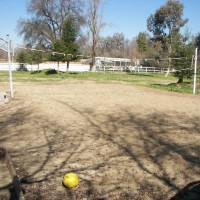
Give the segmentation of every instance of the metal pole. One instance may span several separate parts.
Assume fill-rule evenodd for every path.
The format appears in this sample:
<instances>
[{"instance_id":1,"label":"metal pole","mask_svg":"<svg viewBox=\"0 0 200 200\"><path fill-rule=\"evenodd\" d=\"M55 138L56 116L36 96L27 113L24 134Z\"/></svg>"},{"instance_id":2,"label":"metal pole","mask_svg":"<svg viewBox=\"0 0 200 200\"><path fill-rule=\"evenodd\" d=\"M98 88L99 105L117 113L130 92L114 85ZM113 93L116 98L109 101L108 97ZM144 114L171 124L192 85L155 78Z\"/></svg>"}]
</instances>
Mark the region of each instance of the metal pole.
<instances>
[{"instance_id":1,"label":"metal pole","mask_svg":"<svg viewBox=\"0 0 200 200\"><path fill-rule=\"evenodd\" d=\"M193 90L193 94L196 94L196 79L197 65L197 56L198 48L196 48L195 51L195 59L194 72L194 83Z\"/></svg>"},{"instance_id":2,"label":"metal pole","mask_svg":"<svg viewBox=\"0 0 200 200\"><path fill-rule=\"evenodd\" d=\"M11 41L9 39L9 35L7 35L7 40L8 54L8 58L9 70L9 74L10 86L10 90L11 98L15 97L14 96L13 93L13 89L12 74L12 65L10 51Z\"/></svg>"}]
</instances>

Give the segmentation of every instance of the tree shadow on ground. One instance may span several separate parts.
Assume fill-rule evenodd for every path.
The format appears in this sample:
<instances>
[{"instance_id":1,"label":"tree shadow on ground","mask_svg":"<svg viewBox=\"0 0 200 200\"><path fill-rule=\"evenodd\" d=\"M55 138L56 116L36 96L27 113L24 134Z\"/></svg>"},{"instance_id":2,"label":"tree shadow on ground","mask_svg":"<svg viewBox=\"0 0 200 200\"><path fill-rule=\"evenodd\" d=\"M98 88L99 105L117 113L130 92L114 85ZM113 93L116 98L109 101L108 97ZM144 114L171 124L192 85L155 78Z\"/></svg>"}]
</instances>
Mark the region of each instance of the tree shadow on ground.
<instances>
[{"instance_id":1,"label":"tree shadow on ground","mask_svg":"<svg viewBox=\"0 0 200 200\"><path fill-rule=\"evenodd\" d=\"M69 107L74 111L77 112L86 119L95 130L94 133L97 139L102 138L109 142L112 145L117 146L117 154L113 156L111 155L106 158L108 159L103 158L102 166L110 165L110 161L116 158L116 161L112 162L112 166L118 165L119 161L117 158L124 156L130 158L130 162L134 163L133 170L136 164L136 166L142 173L149 177L150 176L153 181L149 181L145 178L139 181L132 174L132 181L138 183L140 186L140 191L151 190L152 191L147 194L153 198L161 198L163 194L162 185L168 188L169 192L179 191L180 189L175 173L180 173L182 181L187 181L190 177L185 170L189 170L195 167L197 168L191 172L194 178L199 173L200 160L199 156L200 152L199 143L189 143L183 144L178 141L177 137L187 137L189 138L197 136L200 128L198 123L199 117L195 120L192 118L189 119L182 116L175 116L180 120L179 124L177 121L173 121L172 116L165 113L159 113L145 114L133 113L128 110L121 110L120 113L105 114L104 125L91 111L87 114L87 110L79 110L76 108L63 102L59 102ZM116 189L117 192L120 183L112 190L106 192L111 193ZM81 168L77 170L80 173L87 168ZM126 130L126 131L119 132L122 128ZM171 169L171 165L175 164L174 168ZM133 138L129 137L133 133ZM125 174L127 172L123 169ZM170 165L165 167L166 164ZM180 166L183 169L179 169Z\"/></svg>"},{"instance_id":2,"label":"tree shadow on ground","mask_svg":"<svg viewBox=\"0 0 200 200\"><path fill-rule=\"evenodd\" d=\"M0 137L0 144L9 147L12 157L14 161L23 186L29 199L79 199L83 198L94 199L143 199L147 198L156 199L166 199L181 191L182 186L199 178L200 156L199 133L200 127L199 123L200 117L191 117L178 114L175 116L171 113L166 114L161 112L151 113L135 113L127 108L121 109L116 112L97 112L94 108L88 109L71 104L55 99L55 101L65 109L70 109L70 112L80 117L83 128L79 123L73 124L69 118L69 123L64 126L39 114L33 119L34 113L38 112L31 108L18 105L16 109L7 115L7 109L4 110L5 115L0 115L0 127L3 132ZM80 186L72 190L64 190L63 187L57 185L62 183L62 176L69 171L78 173L81 181ZM180 197L179 193L172 198L176 199ZM183 191L190 189L192 187L186 187ZM199 188L199 182L194 186ZM16 128L15 132L10 131ZM20 143L20 147L16 146Z\"/></svg>"}]
</instances>

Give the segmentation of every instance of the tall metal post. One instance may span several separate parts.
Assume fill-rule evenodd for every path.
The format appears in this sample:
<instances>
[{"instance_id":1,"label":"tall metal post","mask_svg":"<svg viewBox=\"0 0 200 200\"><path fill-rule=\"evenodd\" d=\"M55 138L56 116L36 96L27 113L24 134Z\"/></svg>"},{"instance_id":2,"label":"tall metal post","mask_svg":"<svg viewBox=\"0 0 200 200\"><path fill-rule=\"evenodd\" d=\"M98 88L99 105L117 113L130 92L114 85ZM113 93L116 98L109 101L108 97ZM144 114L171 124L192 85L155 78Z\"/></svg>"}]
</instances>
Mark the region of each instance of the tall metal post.
<instances>
[{"instance_id":1,"label":"tall metal post","mask_svg":"<svg viewBox=\"0 0 200 200\"><path fill-rule=\"evenodd\" d=\"M7 49L8 53L8 59L9 69L9 73L10 87L10 93L12 99L14 97L13 93L13 89L12 74L12 67L11 56L10 52L11 42L9 38L9 35L7 35L7 45L8 51Z\"/></svg>"},{"instance_id":2,"label":"tall metal post","mask_svg":"<svg viewBox=\"0 0 200 200\"><path fill-rule=\"evenodd\" d=\"M193 94L196 94L196 80L197 66L197 56L198 48L196 48L195 51L195 59L194 72L194 81L193 90Z\"/></svg>"}]
</instances>

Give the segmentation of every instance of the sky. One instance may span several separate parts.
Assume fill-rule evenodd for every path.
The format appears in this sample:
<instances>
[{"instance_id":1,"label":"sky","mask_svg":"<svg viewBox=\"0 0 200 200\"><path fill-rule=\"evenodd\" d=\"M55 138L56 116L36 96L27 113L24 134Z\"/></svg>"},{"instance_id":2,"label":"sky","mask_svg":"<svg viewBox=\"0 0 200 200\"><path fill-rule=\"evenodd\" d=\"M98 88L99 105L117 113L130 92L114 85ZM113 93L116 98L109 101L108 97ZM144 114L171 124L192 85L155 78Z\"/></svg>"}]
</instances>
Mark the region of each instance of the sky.
<instances>
[{"instance_id":1,"label":"sky","mask_svg":"<svg viewBox=\"0 0 200 200\"><path fill-rule=\"evenodd\" d=\"M137 36L139 32L143 31L147 31L146 22L148 17L156 11L162 5L166 4L167 0L105 0L103 15L103 20L109 25L102 31L101 35L105 37L107 36L111 36L115 33L123 33L127 39L131 39ZM27 0L0 0L0 38L5 38L8 33L11 40L16 44L23 43L23 38L17 35L17 21L21 18L27 19L30 17L26 11ZM184 13L183 18L188 18L189 20L186 26L190 31L192 35L196 35L200 30L200 0L179 0L184 6ZM183 28L183 32L187 28Z\"/></svg>"}]
</instances>

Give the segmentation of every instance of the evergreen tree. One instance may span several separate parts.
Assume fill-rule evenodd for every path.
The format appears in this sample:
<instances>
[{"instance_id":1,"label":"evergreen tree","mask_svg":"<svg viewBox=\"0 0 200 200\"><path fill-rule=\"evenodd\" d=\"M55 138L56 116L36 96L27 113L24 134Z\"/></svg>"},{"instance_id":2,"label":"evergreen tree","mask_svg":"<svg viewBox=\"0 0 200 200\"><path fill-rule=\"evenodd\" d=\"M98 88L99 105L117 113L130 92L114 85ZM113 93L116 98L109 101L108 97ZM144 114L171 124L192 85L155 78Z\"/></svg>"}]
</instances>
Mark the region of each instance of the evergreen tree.
<instances>
[{"instance_id":1,"label":"evergreen tree","mask_svg":"<svg viewBox=\"0 0 200 200\"><path fill-rule=\"evenodd\" d=\"M62 53L63 47L61 40L57 40L53 43L53 47L54 46L52 50L53 50L53 52L50 56L50 60L52 61L56 61L57 63L57 69L59 72L59 63L62 61L64 61L64 53Z\"/></svg>"},{"instance_id":2,"label":"evergreen tree","mask_svg":"<svg viewBox=\"0 0 200 200\"><path fill-rule=\"evenodd\" d=\"M199 50L200 48L200 34L199 32L195 38L195 42L196 48L197 46Z\"/></svg>"},{"instance_id":3,"label":"evergreen tree","mask_svg":"<svg viewBox=\"0 0 200 200\"><path fill-rule=\"evenodd\" d=\"M141 54L142 54L147 51L147 34L145 32L141 32L138 34L137 41L138 49Z\"/></svg>"},{"instance_id":4,"label":"evergreen tree","mask_svg":"<svg viewBox=\"0 0 200 200\"><path fill-rule=\"evenodd\" d=\"M69 69L69 62L76 59L77 56L79 51L79 46L77 42L78 33L78 29L76 25L75 20L73 17L74 16L69 15L64 23L63 28L61 40L62 52L65 53L64 61L68 62L67 63L67 72Z\"/></svg>"},{"instance_id":5,"label":"evergreen tree","mask_svg":"<svg viewBox=\"0 0 200 200\"><path fill-rule=\"evenodd\" d=\"M58 52L51 56L51 60L57 61L58 63L58 67L60 61L67 62L67 66L66 71L70 70L69 69L69 62L76 59L77 56L79 51L79 46L77 42L78 34L78 29L74 19L73 16L69 15L64 22L62 28L62 33L61 38L60 40L56 40L53 45L54 45L53 51Z\"/></svg>"},{"instance_id":6,"label":"evergreen tree","mask_svg":"<svg viewBox=\"0 0 200 200\"><path fill-rule=\"evenodd\" d=\"M25 64L27 61L27 56L25 52L24 51L20 51L17 55L16 60L19 64L19 67L16 69L19 71L27 71L26 65Z\"/></svg>"}]
</instances>

